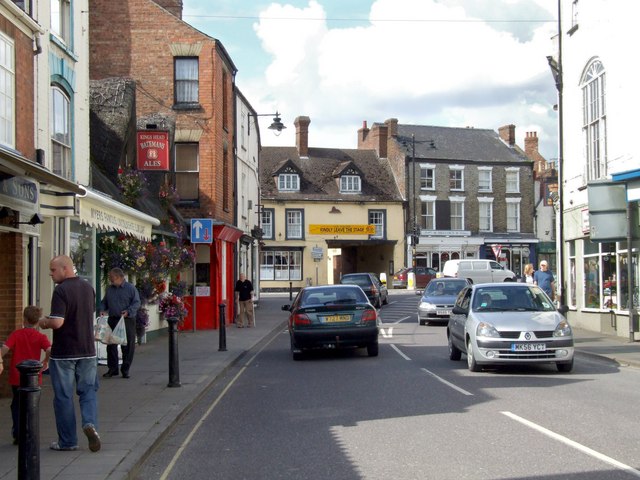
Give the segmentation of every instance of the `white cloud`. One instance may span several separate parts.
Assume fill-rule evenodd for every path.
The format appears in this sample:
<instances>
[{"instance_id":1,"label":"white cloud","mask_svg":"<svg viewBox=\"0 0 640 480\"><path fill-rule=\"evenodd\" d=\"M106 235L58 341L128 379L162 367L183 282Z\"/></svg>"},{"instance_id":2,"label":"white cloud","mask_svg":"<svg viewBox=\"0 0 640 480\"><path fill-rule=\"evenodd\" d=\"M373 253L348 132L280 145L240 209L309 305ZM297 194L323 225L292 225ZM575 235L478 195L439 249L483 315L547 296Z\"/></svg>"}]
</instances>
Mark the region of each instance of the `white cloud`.
<instances>
[{"instance_id":1,"label":"white cloud","mask_svg":"<svg viewBox=\"0 0 640 480\"><path fill-rule=\"evenodd\" d=\"M305 8L273 3L263 11L254 27L264 50L272 59L264 77L246 82L239 75L238 84L258 112L279 110L289 127L278 139L263 133L263 144L291 145L295 143L293 120L297 115L311 116L310 145L353 148L363 120L380 121L393 117L404 123L498 129L502 124L515 123L520 146L526 130L535 126L540 140L541 154L554 157L557 119L551 107L556 100L554 86L545 57L552 51L551 38L556 27L553 22L478 22L478 11L465 10L464 6L478 4L461 0L378 0L372 3L368 21L357 27L328 28L326 10L320 1L311 0ZM556 2L548 0L512 0L500 2L492 0L492 16L501 13L501 20L552 18L553 12L546 7ZM265 118L263 132L268 124Z\"/></svg>"}]
</instances>

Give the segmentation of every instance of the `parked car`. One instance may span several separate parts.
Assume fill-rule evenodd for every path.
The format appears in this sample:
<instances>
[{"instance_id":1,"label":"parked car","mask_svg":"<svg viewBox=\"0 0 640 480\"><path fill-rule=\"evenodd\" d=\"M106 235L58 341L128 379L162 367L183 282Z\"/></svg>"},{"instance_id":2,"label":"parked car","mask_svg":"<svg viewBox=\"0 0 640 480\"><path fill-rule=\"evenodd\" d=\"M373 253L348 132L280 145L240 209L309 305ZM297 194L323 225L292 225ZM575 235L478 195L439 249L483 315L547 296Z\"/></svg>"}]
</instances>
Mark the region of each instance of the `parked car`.
<instances>
[{"instance_id":1,"label":"parked car","mask_svg":"<svg viewBox=\"0 0 640 480\"><path fill-rule=\"evenodd\" d=\"M448 323L447 332L450 360L460 360L462 352L466 354L469 371L478 371L485 365L545 363L555 363L559 372L571 372L574 361L574 345L571 326L555 307L550 298L537 286L524 283L492 283L466 286L459 294Z\"/></svg>"},{"instance_id":2,"label":"parked car","mask_svg":"<svg viewBox=\"0 0 640 480\"><path fill-rule=\"evenodd\" d=\"M373 306L380 309L382 305L388 303L388 290L386 286L381 283L376 275L372 273L353 273L343 275L340 283L360 286Z\"/></svg>"},{"instance_id":3,"label":"parked car","mask_svg":"<svg viewBox=\"0 0 640 480\"><path fill-rule=\"evenodd\" d=\"M294 360L301 360L305 350L319 348L366 347L369 356L378 356L378 314L361 288L356 285L328 285L302 288L291 305L283 305L281 309L289 311L288 327L292 355Z\"/></svg>"},{"instance_id":4,"label":"parked car","mask_svg":"<svg viewBox=\"0 0 640 480\"><path fill-rule=\"evenodd\" d=\"M436 322L448 322L452 310L456 300L457 296L462 289L469 284L466 279L450 278L440 278L430 282L424 291L418 307L418 320L420 325Z\"/></svg>"},{"instance_id":5,"label":"parked car","mask_svg":"<svg viewBox=\"0 0 640 480\"><path fill-rule=\"evenodd\" d=\"M462 259L460 260L448 260L444 265L442 273L444 277L465 278L471 283L480 283L503 282L516 281L516 274L510 270L506 269L496 261L484 259Z\"/></svg>"},{"instance_id":6,"label":"parked car","mask_svg":"<svg viewBox=\"0 0 640 480\"><path fill-rule=\"evenodd\" d=\"M415 269L411 267L405 267L396 272L393 277L393 283L392 281L393 288L407 288L408 282L408 274L415 271L415 287L421 289L425 288L429 283L433 279L437 277L437 271L430 267L416 267Z\"/></svg>"}]
</instances>

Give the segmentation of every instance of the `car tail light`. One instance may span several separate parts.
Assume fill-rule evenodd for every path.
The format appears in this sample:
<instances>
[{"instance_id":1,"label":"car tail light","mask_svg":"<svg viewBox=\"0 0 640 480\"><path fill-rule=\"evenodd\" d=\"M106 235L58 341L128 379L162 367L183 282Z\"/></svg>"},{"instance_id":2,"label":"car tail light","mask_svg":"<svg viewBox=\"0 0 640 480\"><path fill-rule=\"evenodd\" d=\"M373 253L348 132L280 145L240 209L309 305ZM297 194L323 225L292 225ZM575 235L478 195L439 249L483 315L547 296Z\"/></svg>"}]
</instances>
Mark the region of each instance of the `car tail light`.
<instances>
[{"instance_id":1,"label":"car tail light","mask_svg":"<svg viewBox=\"0 0 640 480\"><path fill-rule=\"evenodd\" d=\"M305 314L296 313L293 317L293 324L296 325L310 325L311 321L309 317Z\"/></svg>"},{"instance_id":2,"label":"car tail light","mask_svg":"<svg viewBox=\"0 0 640 480\"><path fill-rule=\"evenodd\" d=\"M376 311L371 309L368 309L363 311L362 319L362 323L367 323L371 322L376 323L377 319L377 315Z\"/></svg>"},{"instance_id":3,"label":"car tail light","mask_svg":"<svg viewBox=\"0 0 640 480\"><path fill-rule=\"evenodd\" d=\"M372 295L376 295L378 294L378 290L376 286L374 285L371 286L371 291Z\"/></svg>"}]
</instances>

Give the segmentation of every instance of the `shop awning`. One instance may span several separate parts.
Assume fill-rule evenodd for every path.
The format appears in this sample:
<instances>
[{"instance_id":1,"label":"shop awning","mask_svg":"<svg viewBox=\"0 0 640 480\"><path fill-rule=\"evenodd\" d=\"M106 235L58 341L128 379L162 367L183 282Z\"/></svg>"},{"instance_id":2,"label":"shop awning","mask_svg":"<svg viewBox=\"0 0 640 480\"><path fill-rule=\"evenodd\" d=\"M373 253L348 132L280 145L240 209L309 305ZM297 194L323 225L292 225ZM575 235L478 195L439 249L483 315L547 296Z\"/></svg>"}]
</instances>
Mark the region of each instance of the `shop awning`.
<instances>
[{"instance_id":1,"label":"shop awning","mask_svg":"<svg viewBox=\"0 0 640 480\"><path fill-rule=\"evenodd\" d=\"M114 200L87 187L83 187L82 195L79 196L79 216L81 222L94 227L109 231L116 231L134 236L142 240L151 240L152 231L152 227L160 225L160 220Z\"/></svg>"},{"instance_id":2,"label":"shop awning","mask_svg":"<svg viewBox=\"0 0 640 480\"><path fill-rule=\"evenodd\" d=\"M233 226L227 224L221 223L216 224L215 220L213 223L213 233L215 239L222 240L227 242L234 243L241 238L244 232L241 230Z\"/></svg>"}]
</instances>

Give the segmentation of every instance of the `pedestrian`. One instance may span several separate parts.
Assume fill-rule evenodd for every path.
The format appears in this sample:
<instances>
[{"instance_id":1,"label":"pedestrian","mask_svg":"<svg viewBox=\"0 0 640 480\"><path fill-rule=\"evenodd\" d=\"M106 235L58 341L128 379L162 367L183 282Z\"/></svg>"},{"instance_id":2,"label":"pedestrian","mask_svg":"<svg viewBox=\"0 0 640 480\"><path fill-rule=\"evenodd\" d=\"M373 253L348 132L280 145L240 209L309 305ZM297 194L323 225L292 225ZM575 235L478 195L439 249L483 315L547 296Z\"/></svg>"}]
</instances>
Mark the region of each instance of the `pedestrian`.
<instances>
[{"instance_id":1,"label":"pedestrian","mask_svg":"<svg viewBox=\"0 0 640 480\"><path fill-rule=\"evenodd\" d=\"M238 306L237 323L238 328L244 328L244 318L246 315L247 327L255 326L254 318L253 299L253 287L251 282L246 278L245 274L241 273L235 287L235 291L236 305Z\"/></svg>"},{"instance_id":2,"label":"pedestrian","mask_svg":"<svg viewBox=\"0 0 640 480\"><path fill-rule=\"evenodd\" d=\"M50 275L56 286L52 295L50 315L38 321L40 328L53 330L53 338L49 368L54 398L53 403L58 437L58 441L51 443L50 448L56 451L72 451L78 449L75 408L73 400L75 391L78 395L83 432L88 439L90 451L97 452L102 446L97 430L97 391L99 387L97 375L97 360L94 335L95 291L90 283L77 276L71 257L61 254L50 261Z\"/></svg>"},{"instance_id":3,"label":"pedestrian","mask_svg":"<svg viewBox=\"0 0 640 480\"><path fill-rule=\"evenodd\" d=\"M12 416L12 430L13 444L17 446L19 435L19 401L20 373L16 366L23 361L30 360L40 361L44 350L45 357L42 363L42 367L38 377L39 384L42 385L42 371L47 370L51 349L51 342L47 336L37 330L38 323L42 315L42 309L36 306L27 306L23 312L23 328L16 330L9 335L5 343L0 349L0 375L3 371L3 363L2 359L9 351L13 351L9 369L9 382L13 394L10 408Z\"/></svg>"},{"instance_id":4,"label":"pedestrian","mask_svg":"<svg viewBox=\"0 0 640 480\"><path fill-rule=\"evenodd\" d=\"M555 280L552 273L548 271L548 264L546 260L540 261L540 269L534 273L533 278L533 283L541 288L549 297L552 301L555 300Z\"/></svg>"},{"instance_id":5,"label":"pedestrian","mask_svg":"<svg viewBox=\"0 0 640 480\"><path fill-rule=\"evenodd\" d=\"M534 272L534 268L532 263L530 263L525 265L524 272L525 278L525 282L529 284L533 284L534 282L533 278Z\"/></svg>"},{"instance_id":6,"label":"pedestrian","mask_svg":"<svg viewBox=\"0 0 640 480\"><path fill-rule=\"evenodd\" d=\"M134 358L136 339L136 317L141 304L139 294L135 286L126 280L123 270L119 268L113 268L108 272L108 277L111 284L107 289L104 297L101 302L100 307L101 316L108 316L108 324L114 330L121 317L124 317L126 329L126 345L122 345L122 363L120 371L123 378L130 378L130 368ZM118 345L108 345L106 349L108 370L102 377L109 378L118 375Z\"/></svg>"}]
</instances>

